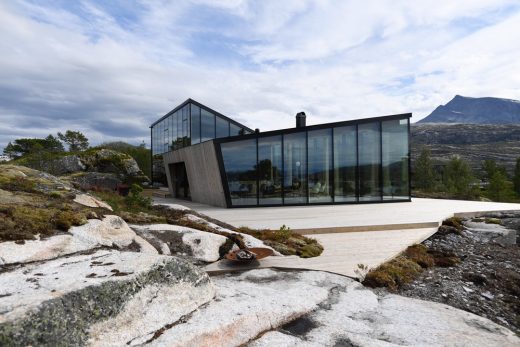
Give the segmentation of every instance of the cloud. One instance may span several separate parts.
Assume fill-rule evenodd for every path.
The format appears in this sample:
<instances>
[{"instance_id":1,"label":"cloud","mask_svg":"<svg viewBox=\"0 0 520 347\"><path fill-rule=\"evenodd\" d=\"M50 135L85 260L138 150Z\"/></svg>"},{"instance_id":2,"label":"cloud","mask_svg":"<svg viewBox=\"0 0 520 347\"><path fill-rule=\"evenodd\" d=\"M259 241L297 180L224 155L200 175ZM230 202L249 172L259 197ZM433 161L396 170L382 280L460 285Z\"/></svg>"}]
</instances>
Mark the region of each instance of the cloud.
<instances>
[{"instance_id":1,"label":"cloud","mask_svg":"<svg viewBox=\"0 0 520 347\"><path fill-rule=\"evenodd\" d=\"M81 130L95 143L113 140L124 140L135 143L149 140L149 125L189 96L253 128L268 130L293 126L296 112L305 111L311 124L413 111L415 120L425 116L440 104L444 104L456 94L516 98L520 93L520 47L513 33L520 32L520 5L517 0L403 1L382 2L373 0L357 1L196 1L142 1L131 4L125 1L39 2L0 2L0 148L13 139L23 136L44 136L68 129Z\"/></svg>"}]
</instances>

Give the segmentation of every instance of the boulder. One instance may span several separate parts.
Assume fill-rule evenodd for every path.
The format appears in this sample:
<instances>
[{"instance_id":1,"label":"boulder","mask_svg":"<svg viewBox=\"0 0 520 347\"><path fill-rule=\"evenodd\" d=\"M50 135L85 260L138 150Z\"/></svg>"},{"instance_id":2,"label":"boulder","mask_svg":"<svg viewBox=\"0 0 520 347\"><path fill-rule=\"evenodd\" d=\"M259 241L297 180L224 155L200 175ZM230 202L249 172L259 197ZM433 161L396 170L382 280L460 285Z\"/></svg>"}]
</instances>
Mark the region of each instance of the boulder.
<instances>
[{"instance_id":1,"label":"boulder","mask_svg":"<svg viewBox=\"0 0 520 347\"><path fill-rule=\"evenodd\" d=\"M518 346L520 340L513 332L479 316L442 304L413 299L390 294L377 294L351 279L342 276L316 271L288 272L263 269L245 272L238 275L225 275L212 277L216 290L216 299L163 331L161 335L150 342L150 346L237 346L247 344L254 346L386 346L403 345Z\"/></svg>"},{"instance_id":2,"label":"boulder","mask_svg":"<svg viewBox=\"0 0 520 347\"><path fill-rule=\"evenodd\" d=\"M215 292L207 274L180 258L148 254L101 250L92 254L66 257L42 263L31 264L2 273L0 277L0 346L58 346L71 345L116 346L141 344L153 338L161 329L189 314L213 298Z\"/></svg>"},{"instance_id":3,"label":"boulder","mask_svg":"<svg viewBox=\"0 0 520 347\"><path fill-rule=\"evenodd\" d=\"M26 263L51 259L74 253L87 251L102 247L115 247L121 249L129 247L135 244L134 249L141 252L159 254L148 242L137 235L120 217L113 215L107 215L102 220L94 219L90 219L86 224L70 228L67 234L55 235L44 239L30 240L20 243L12 241L4 242L0 242L0 262L5 265L19 263Z\"/></svg>"},{"instance_id":4,"label":"boulder","mask_svg":"<svg viewBox=\"0 0 520 347\"><path fill-rule=\"evenodd\" d=\"M273 248L267 245L262 241L250 235L233 231L206 220L200 217L190 214L186 214L186 218L193 221L207 225L215 230L228 233L241 235L246 246L246 247L251 248L258 247L263 248L267 248L272 250L275 256L282 256L282 254L277 251ZM238 248L237 246L234 246L234 250Z\"/></svg>"},{"instance_id":5,"label":"boulder","mask_svg":"<svg viewBox=\"0 0 520 347\"><path fill-rule=\"evenodd\" d=\"M71 182L80 189L87 190L97 189L114 191L117 187L123 183L123 180L117 175L113 173L87 172L86 173L78 174L71 177Z\"/></svg>"},{"instance_id":6,"label":"boulder","mask_svg":"<svg viewBox=\"0 0 520 347\"><path fill-rule=\"evenodd\" d=\"M69 155L61 157L51 160L45 164L43 170L51 173L57 175L62 175L70 173L78 172L83 171L86 169L85 165L82 163L81 158L77 155Z\"/></svg>"},{"instance_id":7,"label":"boulder","mask_svg":"<svg viewBox=\"0 0 520 347\"><path fill-rule=\"evenodd\" d=\"M231 248L230 241L224 236L219 235L191 228L181 226L166 224L154 224L150 225L131 225L131 227L138 235L142 237L155 247L161 254L171 255L187 256L199 261L208 262L213 262L218 260Z\"/></svg>"}]
</instances>

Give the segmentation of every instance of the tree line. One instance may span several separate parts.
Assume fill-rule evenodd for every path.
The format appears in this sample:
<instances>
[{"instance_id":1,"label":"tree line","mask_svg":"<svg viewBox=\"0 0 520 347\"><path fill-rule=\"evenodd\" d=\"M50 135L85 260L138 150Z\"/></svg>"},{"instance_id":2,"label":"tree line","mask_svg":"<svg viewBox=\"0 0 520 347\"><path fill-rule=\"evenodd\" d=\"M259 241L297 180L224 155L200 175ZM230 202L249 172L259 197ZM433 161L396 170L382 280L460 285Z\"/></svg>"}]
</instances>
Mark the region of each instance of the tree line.
<instances>
[{"instance_id":1,"label":"tree line","mask_svg":"<svg viewBox=\"0 0 520 347\"><path fill-rule=\"evenodd\" d=\"M412 182L418 196L419 195L445 197L467 199L477 199L483 197L495 201L517 201L520 197L520 157L516 159L516 164L512 176L509 175L505 167L497 164L495 160L491 159L483 161L482 165L483 173L479 179L472 171L468 163L463 159L459 157L453 157L444 165L436 165L431 158L431 153L428 148L424 147L421 151L415 163L413 170Z\"/></svg>"},{"instance_id":2,"label":"tree line","mask_svg":"<svg viewBox=\"0 0 520 347\"><path fill-rule=\"evenodd\" d=\"M89 148L89 141L85 135L78 131L67 130L64 134L58 132L56 137L50 134L45 138L22 138L14 140L14 142L9 142L7 146L3 149L3 154L8 156L14 159L42 151L54 153L64 152L65 150L64 143L68 148L68 152L76 152L85 150Z\"/></svg>"}]
</instances>

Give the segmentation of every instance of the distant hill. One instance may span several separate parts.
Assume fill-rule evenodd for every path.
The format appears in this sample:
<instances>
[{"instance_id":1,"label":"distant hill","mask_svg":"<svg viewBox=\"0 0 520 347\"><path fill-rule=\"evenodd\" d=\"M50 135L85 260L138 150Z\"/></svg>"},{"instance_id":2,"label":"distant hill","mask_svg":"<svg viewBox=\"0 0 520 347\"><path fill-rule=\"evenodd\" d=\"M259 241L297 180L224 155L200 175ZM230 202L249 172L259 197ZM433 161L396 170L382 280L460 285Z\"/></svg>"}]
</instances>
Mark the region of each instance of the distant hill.
<instances>
[{"instance_id":1,"label":"distant hill","mask_svg":"<svg viewBox=\"0 0 520 347\"><path fill-rule=\"evenodd\" d=\"M430 149L432 158L436 163L446 163L454 154L468 161L475 173L481 173L483 160L494 159L498 164L506 167L508 171L512 173L516 160L520 155L520 124L499 125L495 124L452 124L416 123L411 125L411 149L412 163L416 160L422 148L426 147Z\"/></svg>"},{"instance_id":2,"label":"distant hill","mask_svg":"<svg viewBox=\"0 0 520 347\"><path fill-rule=\"evenodd\" d=\"M454 123L477 124L520 124L520 101L516 100L489 97L475 98L456 95L452 100L445 105L440 105L429 115L417 123Z\"/></svg>"}]
</instances>

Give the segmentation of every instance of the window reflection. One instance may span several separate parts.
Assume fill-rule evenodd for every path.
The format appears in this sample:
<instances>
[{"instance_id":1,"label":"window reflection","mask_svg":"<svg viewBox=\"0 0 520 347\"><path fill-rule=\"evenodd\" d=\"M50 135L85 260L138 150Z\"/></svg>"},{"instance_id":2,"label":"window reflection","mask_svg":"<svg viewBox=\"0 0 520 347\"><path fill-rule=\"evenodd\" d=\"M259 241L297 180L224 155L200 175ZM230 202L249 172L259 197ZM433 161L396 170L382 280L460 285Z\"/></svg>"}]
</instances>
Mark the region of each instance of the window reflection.
<instances>
[{"instance_id":1,"label":"window reflection","mask_svg":"<svg viewBox=\"0 0 520 347\"><path fill-rule=\"evenodd\" d=\"M193 105L191 105L191 144L196 144L201 142L201 112L200 107Z\"/></svg>"},{"instance_id":2,"label":"window reflection","mask_svg":"<svg viewBox=\"0 0 520 347\"><path fill-rule=\"evenodd\" d=\"M356 191L357 150L357 135L356 126L347 126L343 127L334 128L334 200L337 202L352 202L357 200Z\"/></svg>"},{"instance_id":3,"label":"window reflection","mask_svg":"<svg viewBox=\"0 0 520 347\"><path fill-rule=\"evenodd\" d=\"M217 116L216 119L216 138L227 137L229 136L229 122L226 120Z\"/></svg>"},{"instance_id":4,"label":"window reflection","mask_svg":"<svg viewBox=\"0 0 520 347\"><path fill-rule=\"evenodd\" d=\"M275 204L282 204L282 139L280 135L276 136L268 137L258 139L258 166L257 164L259 181L259 203L264 205Z\"/></svg>"},{"instance_id":5,"label":"window reflection","mask_svg":"<svg viewBox=\"0 0 520 347\"><path fill-rule=\"evenodd\" d=\"M378 122L362 124L358 125L358 138L359 144L358 148L359 154L359 201L372 201L381 200L380 173L381 156L380 145L380 123Z\"/></svg>"},{"instance_id":6,"label":"window reflection","mask_svg":"<svg viewBox=\"0 0 520 347\"><path fill-rule=\"evenodd\" d=\"M237 141L222 144L221 148L227 182L232 205L236 206L241 205L257 205L257 181L256 166L257 162L256 147L256 139L249 140Z\"/></svg>"},{"instance_id":7,"label":"window reflection","mask_svg":"<svg viewBox=\"0 0 520 347\"><path fill-rule=\"evenodd\" d=\"M201 112L201 142L207 141L215 138L215 115L204 109L202 109Z\"/></svg>"},{"instance_id":8,"label":"window reflection","mask_svg":"<svg viewBox=\"0 0 520 347\"><path fill-rule=\"evenodd\" d=\"M308 132L308 181L309 203L332 202L332 129L317 130Z\"/></svg>"},{"instance_id":9,"label":"window reflection","mask_svg":"<svg viewBox=\"0 0 520 347\"><path fill-rule=\"evenodd\" d=\"M382 121L382 156L383 160L382 164L383 174L383 200L407 199L409 195L408 172L408 119Z\"/></svg>"},{"instance_id":10,"label":"window reflection","mask_svg":"<svg viewBox=\"0 0 520 347\"><path fill-rule=\"evenodd\" d=\"M307 168L306 155L306 133L304 132L289 134L284 135L284 190L284 200L285 204L307 203L307 177L306 172Z\"/></svg>"}]
</instances>

